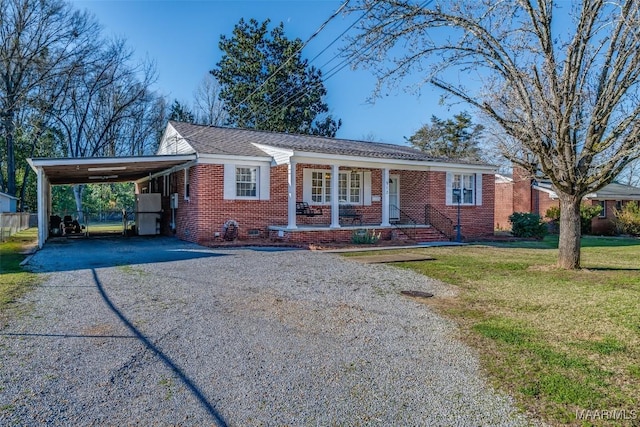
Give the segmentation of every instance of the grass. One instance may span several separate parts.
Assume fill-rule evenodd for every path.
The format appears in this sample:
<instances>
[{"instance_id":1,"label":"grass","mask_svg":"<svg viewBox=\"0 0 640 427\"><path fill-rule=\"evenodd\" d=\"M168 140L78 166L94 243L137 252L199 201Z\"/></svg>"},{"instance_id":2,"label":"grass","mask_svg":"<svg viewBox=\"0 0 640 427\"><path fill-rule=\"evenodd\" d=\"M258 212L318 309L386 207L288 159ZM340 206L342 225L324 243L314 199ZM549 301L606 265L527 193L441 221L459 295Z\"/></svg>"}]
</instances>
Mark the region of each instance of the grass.
<instances>
[{"instance_id":1,"label":"grass","mask_svg":"<svg viewBox=\"0 0 640 427\"><path fill-rule=\"evenodd\" d=\"M36 283L36 275L26 271L20 264L25 259L26 254L22 253L30 246L36 245L37 239L37 228L31 228L20 232L12 236L5 242L0 243L0 312L4 312L6 307L10 304L15 301L26 292Z\"/></svg>"},{"instance_id":2,"label":"grass","mask_svg":"<svg viewBox=\"0 0 640 427\"><path fill-rule=\"evenodd\" d=\"M122 221L118 221L114 222L101 222L89 223L88 228L88 233L122 233L123 227Z\"/></svg>"},{"instance_id":3,"label":"grass","mask_svg":"<svg viewBox=\"0 0 640 427\"><path fill-rule=\"evenodd\" d=\"M639 420L590 419L586 421L577 419L579 411L634 411L640 417L640 310L640 240L631 239L584 237L582 243L582 270L566 271L556 268L557 252L557 237L548 237L541 241L455 247L412 249L412 253L433 256L437 260L397 264L456 286L459 291L455 298L434 298L428 303L459 324L465 340L479 351L485 369L498 386L513 395L524 408L555 424L584 425L625 425Z\"/></svg>"}]
</instances>

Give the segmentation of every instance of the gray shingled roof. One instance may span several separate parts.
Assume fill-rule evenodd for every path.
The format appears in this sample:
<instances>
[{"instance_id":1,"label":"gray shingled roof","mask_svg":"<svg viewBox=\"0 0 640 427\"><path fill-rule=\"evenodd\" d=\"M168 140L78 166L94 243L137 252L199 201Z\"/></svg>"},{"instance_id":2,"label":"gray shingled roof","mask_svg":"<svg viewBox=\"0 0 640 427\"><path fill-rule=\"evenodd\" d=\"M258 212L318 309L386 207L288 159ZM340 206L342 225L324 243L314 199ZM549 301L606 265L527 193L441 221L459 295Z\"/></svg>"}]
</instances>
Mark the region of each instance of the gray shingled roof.
<instances>
[{"instance_id":1,"label":"gray shingled roof","mask_svg":"<svg viewBox=\"0 0 640 427\"><path fill-rule=\"evenodd\" d=\"M228 154L246 156L268 156L268 154L257 148L252 144L258 144L290 150L335 155L343 155L369 158L422 161L486 165L482 162L468 161L456 159L434 158L414 148L392 144L349 140L316 136L280 133L245 129L196 125L180 122L170 121L171 125L177 130L198 153L207 154Z\"/></svg>"},{"instance_id":2,"label":"gray shingled roof","mask_svg":"<svg viewBox=\"0 0 640 427\"><path fill-rule=\"evenodd\" d=\"M640 188L627 185L616 182L614 182L605 186L601 189L590 193L587 197L594 199L609 200L617 200L640 199ZM545 180L543 181L538 181L537 186L555 192L555 189L553 185L550 181Z\"/></svg>"}]
</instances>

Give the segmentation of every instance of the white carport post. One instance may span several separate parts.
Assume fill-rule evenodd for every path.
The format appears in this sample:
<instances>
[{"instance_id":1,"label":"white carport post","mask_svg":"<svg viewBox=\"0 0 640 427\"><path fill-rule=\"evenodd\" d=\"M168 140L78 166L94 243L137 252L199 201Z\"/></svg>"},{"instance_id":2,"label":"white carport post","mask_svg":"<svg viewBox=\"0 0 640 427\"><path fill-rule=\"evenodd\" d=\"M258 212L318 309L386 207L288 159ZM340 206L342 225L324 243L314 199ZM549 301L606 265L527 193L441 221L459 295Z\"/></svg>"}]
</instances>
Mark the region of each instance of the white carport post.
<instances>
[{"instance_id":1,"label":"white carport post","mask_svg":"<svg viewBox=\"0 0 640 427\"><path fill-rule=\"evenodd\" d=\"M382 210L381 214L382 219L381 226L390 226L389 217L389 184L390 176L388 167L387 168L382 169L382 204L381 208Z\"/></svg>"},{"instance_id":2,"label":"white carport post","mask_svg":"<svg viewBox=\"0 0 640 427\"><path fill-rule=\"evenodd\" d=\"M296 220L296 161L291 157L289 162L288 169L288 222L287 229L297 229Z\"/></svg>"},{"instance_id":3,"label":"white carport post","mask_svg":"<svg viewBox=\"0 0 640 427\"><path fill-rule=\"evenodd\" d=\"M339 166L334 163L331 167L331 190L330 188L331 196L331 228L340 228L339 217Z\"/></svg>"},{"instance_id":4,"label":"white carport post","mask_svg":"<svg viewBox=\"0 0 640 427\"><path fill-rule=\"evenodd\" d=\"M48 225L49 227L48 219L50 208L50 185L42 167L37 167L37 200L38 222L38 244L39 248L42 248L48 235Z\"/></svg>"}]
</instances>

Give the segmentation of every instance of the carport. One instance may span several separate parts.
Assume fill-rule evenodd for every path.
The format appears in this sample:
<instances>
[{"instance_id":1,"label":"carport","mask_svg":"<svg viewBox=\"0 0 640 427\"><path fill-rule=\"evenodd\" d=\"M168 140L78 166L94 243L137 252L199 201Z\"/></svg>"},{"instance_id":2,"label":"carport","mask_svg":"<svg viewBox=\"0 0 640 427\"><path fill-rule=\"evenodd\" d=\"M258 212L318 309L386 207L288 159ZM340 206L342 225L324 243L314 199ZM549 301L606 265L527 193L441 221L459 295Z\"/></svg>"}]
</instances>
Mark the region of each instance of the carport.
<instances>
[{"instance_id":1,"label":"carport","mask_svg":"<svg viewBox=\"0 0 640 427\"><path fill-rule=\"evenodd\" d=\"M51 185L63 185L97 183L130 182L139 183L147 179L186 167L197 158L195 154L188 154L184 155L163 155L119 157L77 158L31 158L26 160L37 175L38 246L42 247L49 234L49 218L52 209L51 190Z\"/></svg>"}]
</instances>

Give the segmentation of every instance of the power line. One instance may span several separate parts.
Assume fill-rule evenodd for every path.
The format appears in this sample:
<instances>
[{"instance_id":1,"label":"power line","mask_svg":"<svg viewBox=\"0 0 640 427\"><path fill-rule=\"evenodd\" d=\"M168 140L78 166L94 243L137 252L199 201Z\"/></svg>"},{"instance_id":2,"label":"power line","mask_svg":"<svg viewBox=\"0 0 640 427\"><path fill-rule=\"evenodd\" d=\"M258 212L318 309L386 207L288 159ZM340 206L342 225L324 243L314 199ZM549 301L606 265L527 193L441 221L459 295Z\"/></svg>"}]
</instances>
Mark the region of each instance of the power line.
<instances>
[{"instance_id":1,"label":"power line","mask_svg":"<svg viewBox=\"0 0 640 427\"><path fill-rule=\"evenodd\" d=\"M270 75L252 92L248 95L239 103L228 111L228 114L238 108L251 97L259 91L270 80L280 71L297 55L301 52L303 48L307 46L332 20L339 15L342 10L346 7L350 0L346 0L328 19L326 19L314 33L293 53ZM184 138L192 138L195 134L205 131L202 129Z\"/></svg>"}]
</instances>

